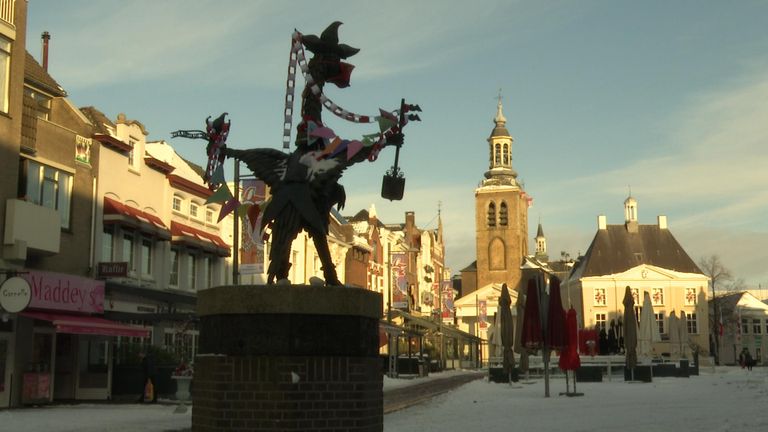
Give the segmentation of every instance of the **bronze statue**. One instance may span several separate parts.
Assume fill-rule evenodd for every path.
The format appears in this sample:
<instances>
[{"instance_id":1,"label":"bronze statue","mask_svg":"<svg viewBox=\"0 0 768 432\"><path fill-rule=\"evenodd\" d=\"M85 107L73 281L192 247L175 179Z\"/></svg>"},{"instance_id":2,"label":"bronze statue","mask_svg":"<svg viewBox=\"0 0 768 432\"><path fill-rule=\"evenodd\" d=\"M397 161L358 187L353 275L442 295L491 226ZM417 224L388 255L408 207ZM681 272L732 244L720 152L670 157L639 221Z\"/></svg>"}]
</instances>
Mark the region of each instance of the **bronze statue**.
<instances>
[{"instance_id":1,"label":"bronze statue","mask_svg":"<svg viewBox=\"0 0 768 432\"><path fill-rule=\"evenodd\" d=\"M408 119L420 120L415 114L405 116L406 111L420 111L419 106L402 103L399 112L390 113L382 112L391 126L382 129L375 144L363 145L358 141L353 151L343 150L352 143L335 137L332 145L327 130L322 121L322 107L327 100L321 93L326 82L342 88L347 87L353 66L342 61L356 54L360 50L338 42L339 22L333 22L320 36L295 34L294 42L299 43L314 55L306 65L307 79L302 95L301 121L298 125L294 151L290 155L274 149L265 148L242 150L227 148L224 142L212 146L209 138L209 158L229 157L244 162L257 178L265 182L270 188L271 200L263 211L261 229L270 228L272 233L267 282L271 284L289 277L291 244L303 228L312 239L321 261L326 285L340 285L327 242L330 211L334 205L341 209L345 203L345 190L338 182L347 167L367 159L373 161L382 147L390 145L400 146L403 142L402 129ZM355 116L344 112L347 119ZM219 153L212 154L212 148ZM222 116L219 123L224 125Z\"/></svg>"}]
</instances>

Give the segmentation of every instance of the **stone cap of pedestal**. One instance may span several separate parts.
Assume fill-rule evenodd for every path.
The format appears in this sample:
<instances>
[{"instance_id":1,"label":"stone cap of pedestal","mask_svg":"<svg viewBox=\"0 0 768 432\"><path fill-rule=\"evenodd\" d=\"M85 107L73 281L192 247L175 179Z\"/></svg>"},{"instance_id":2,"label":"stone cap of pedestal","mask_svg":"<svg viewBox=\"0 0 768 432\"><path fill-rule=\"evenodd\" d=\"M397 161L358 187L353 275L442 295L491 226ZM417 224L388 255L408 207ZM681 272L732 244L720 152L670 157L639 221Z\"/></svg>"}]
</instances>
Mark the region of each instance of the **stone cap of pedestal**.
<instances>
[{"instance_id":1,"label":"stone cap of pedestal","mask_svg":"<svg viewBox=\"0 0 768 432\"><path fill-rule=\"evenodd\" d=\"M319 315L340 315L359 316L378 319L382 316L382 294L359 288L346 287L299 285L226 285L198 291L197 309L200 316L235 314L296 314Z\"/></svg>"}]
</instances>

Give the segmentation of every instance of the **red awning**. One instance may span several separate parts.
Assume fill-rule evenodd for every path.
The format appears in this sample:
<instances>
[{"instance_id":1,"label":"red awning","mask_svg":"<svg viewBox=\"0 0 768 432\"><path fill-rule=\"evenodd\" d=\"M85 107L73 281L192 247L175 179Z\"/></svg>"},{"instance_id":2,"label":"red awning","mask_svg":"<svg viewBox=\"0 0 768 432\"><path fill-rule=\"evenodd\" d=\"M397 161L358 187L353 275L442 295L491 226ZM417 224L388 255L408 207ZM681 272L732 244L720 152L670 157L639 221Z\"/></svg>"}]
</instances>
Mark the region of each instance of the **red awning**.
<instances>
[{"instance_id":1,"label":"red awning","mask_svg":"<svg viewBox=\"0 0 768 432\"><path fill-rule=\"evenodd\" d=\"M108 197L104 197L104 219L105 223L121 223L138 229L142 231L154 234L163 239L170 239L170 234L167 227L159 217L127 205Z\"/></svg>"},{"instance_id":2,"label":"red awning","mask_svg":"<svg viewBox=\"0 0 768 432\"><path fill-rule=\"evenodd\" d=\"M222 239L216 235L175 221L171 221L171 233L173 242L183 243L193 247L197 247L221 256L230 256L230 246Z\"/></svg>"},{"instance_id":3,"label":"red awning","mask_svg":"<svg viewBox=\"0 0 768 432\"><path fill-rule=\"evenodd\" d=\"M53 324L57 333L114 336L136 337L145 338L149 337L149 330L119 323L102 318L91 316L82 316L59 313L53 313L33 311L26 311L18 313L20 315L39 320L48 321Z\"/></svg>"}]
</instances>

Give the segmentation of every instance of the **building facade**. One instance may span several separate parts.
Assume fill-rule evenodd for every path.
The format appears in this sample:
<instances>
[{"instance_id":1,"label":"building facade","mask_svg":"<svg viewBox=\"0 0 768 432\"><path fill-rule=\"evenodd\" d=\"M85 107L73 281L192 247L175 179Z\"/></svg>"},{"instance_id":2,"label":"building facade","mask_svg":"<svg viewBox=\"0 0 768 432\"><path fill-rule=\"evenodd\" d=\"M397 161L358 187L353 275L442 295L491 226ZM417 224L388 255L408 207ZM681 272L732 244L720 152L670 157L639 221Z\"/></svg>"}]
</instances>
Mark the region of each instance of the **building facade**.
<instances>
[{"instance_id":1,"label":"building facade","mask_svg":"<svg viewBox=\"0 0 768 432\"><path fill-rule=\"evenodd\" d=\"M507 284L511 290L518 290L521 282L521 265L523 257L528 254L528 208L532 201L516 178L517 174L512 165L512 149L513 139L507 128L500 99L494 121L494 127L488 140L489 168L481 185L475 191L476 263L465 268L462 272L462 295L467 295L490 284Z\"/></svg>"},{"instance_id":2,"label":"building facade","mask_svg":"<svg viewBox=\"0 0 768 432\"><path fill-rule=\"evenodd\" d=\"M626 287L630 287L637 308L641 307L645 292L649 294L661 340L653 345L653 355L657 357L674 351L669 341L669 318L673 312L684 321L690 344L704 356L709 355L709 335L707 297L708 279L688 255L669 230L666 216L659 216L655 225L638 224L638 202L631 196L624 202L625 224L608 225L605 216L598 216L598 229L585 255L578 260L567 282L563 287L563 293L572 303L577 312L581 328L598 328L607 329L612 321L618 323L623 315L623 299Z\"/></svg>"}]
</instances>

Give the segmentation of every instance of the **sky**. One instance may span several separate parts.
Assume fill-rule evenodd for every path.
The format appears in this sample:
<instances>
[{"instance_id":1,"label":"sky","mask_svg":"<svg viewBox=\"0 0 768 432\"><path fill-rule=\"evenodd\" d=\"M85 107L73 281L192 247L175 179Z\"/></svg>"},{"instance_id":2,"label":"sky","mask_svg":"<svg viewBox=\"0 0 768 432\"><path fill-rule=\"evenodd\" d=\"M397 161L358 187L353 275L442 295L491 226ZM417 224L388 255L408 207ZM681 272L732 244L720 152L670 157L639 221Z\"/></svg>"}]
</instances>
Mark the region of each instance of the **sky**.
<instances>
[{"instance_id":1,"label":"sky","mask_svg":"<svg viewBox=\"0 0 768 432\"><path fill-rule=\"evenodd\" d=\"M737 431L764 430L768 422L764 401L768 394L768 369L758 368L747 371L736 366L704 368L699 375L688 378L655 378L649 383L627 383L618 375L593 383L577 383L577 391L585 394L581 397L558 396L567 389L563 375L553 376L550 383L550 397L545 399L543 380L535 377L530 385L490 383L485 380L474 381L416 406L384 415L383 432L501 430L581 431L598 432L606 431L645 432L649 430L733 432ZM185 414L174 414L175 407L163 404L79 404L0 411L0 423L8 430L26 430L60 432L100 432L188 430L191 424L191 409ZM384 378L384 390L399 387L454 373L442 372L426 378L392 380Z\"/></svg>"},{"instance_id":2,"label":"sky","mask_svg":"<svg viewBox=\"0 0 768 432\"><path fill-rule=\"evenodd\" d=\"M499 95L513 140L513 166L534 204L529 209L529 250L533 251L537 224L542 223L551 259L585 252L597 229L597 215L606 215L609 224L623 224L623 203L630 192L637 199L640 224L655 224L657 215L667 215L670 230L695 262L715 254L748 288L768 287L768 61L768 33L765 29L768 3L761 1L487 1L424 0L420 1L215 1L29 0L27 49L40 60L40 33L50 31L49 71L77 106L95 106L113 120L119 112L146 125L149 140L168 140L183 157L202 164L205 158L202 141L171 139L172 130L203 128L205 118L227 112L232 122L228 143L232 148L281 148L287 64L292 30L319 35L332 21L341 20L340 41L362 50L348 61L355 65L350 88L326 87L326 96L349 111L366 115L397 108L401 99L421 105L421 121L408 124L399 160L407 181L402 202L381 199L381 177L394 162L393 149L384 149L376 162L353 165L342 178L348 201L342 214L350 216L373 205L383 223L403 223L405 211L415 211L419 228L437 228L438 208L444 228L447 264L455 274L475 260L474 193L489 165L488 143ZM358 139L378 128L343 121L327 113L323 120L343 138Z\"/></svg>"}]
</instances>

